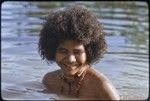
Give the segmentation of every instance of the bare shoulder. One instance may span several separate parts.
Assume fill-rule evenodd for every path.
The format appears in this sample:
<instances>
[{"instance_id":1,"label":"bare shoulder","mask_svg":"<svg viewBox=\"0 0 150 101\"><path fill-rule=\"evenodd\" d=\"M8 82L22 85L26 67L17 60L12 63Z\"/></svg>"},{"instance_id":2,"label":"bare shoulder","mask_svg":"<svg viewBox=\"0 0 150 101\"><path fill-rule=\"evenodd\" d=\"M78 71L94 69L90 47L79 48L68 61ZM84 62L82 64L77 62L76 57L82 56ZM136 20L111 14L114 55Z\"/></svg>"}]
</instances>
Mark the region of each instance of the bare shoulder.
<instances>
[{"instance_id":1,"label":"bare shoulder","mask_svg":"<svg viewBox=\"0 0 150 101\"><path fill-rule=\"evenodd\" d=\"M90 68L88 72L90 76L92 79L93 80L95 80L100 83L106 82L110 82L109 81L106 76L102 73L92 68Z\"/></svg>"},{"instance_id":2,"label":"bare shoulder","mask_svg":"<svg viewBox=\"0 0 150 101\"><path fill-rule=\"evenodd\" d=\"M101 98L107 100L119 100L120 98L115 88L108 78L102 73L92 68L90 68L89 73L90 77L91 75L92 83L95 87L96 94L97 98Z\"/></svg>"},{"instance_id":3,"label":"bare shoulder","mask_svg":"<svg viewBox=\"0 0 150 101\"><path fill-rule=\"evenodd\" d=\"M49 88L51 86L55 85L58 80L58 77L61 71L59 70L55 70L57 71L49 72L48 73L44 75L43 80L42 79L43 84Z\"/></svg>"}]
</instances>

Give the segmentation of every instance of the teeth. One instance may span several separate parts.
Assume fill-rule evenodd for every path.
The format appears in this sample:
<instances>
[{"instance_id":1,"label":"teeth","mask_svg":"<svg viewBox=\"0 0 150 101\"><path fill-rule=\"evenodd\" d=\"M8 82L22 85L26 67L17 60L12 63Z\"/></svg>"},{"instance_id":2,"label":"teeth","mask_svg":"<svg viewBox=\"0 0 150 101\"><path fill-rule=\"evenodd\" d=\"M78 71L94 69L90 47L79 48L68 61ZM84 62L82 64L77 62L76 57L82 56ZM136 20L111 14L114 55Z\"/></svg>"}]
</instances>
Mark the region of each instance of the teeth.
<instances>
[{"instance_id":1,"label":"teeth","mask_svg":"<svg viewBox=\"0 0 150 101\"><path fill-rule=\"evenodd\" d=\"M70 65L62 64L62 66L68 67L72 68L70 67L78 67L78 65Z\"/></svg>"},{"instance_id":2,"label":"teeth","mask_svg":"<svg viewBox=\"0 0 150 101\"><path fill-rule=\"evenodd\" d=\"M64 66L70 67L74 67L76 65L70 66L71 65L66 65Z\"/></svg>"}]
</instances>

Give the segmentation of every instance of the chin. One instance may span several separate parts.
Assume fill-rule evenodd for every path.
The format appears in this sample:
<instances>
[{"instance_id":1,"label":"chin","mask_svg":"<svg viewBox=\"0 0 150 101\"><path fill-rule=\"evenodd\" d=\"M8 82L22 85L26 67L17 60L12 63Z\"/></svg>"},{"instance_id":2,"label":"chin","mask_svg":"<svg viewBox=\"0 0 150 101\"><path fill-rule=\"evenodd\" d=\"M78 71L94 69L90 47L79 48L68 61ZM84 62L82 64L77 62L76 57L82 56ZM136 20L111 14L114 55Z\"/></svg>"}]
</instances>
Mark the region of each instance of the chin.
<instances>
[{"instance_id":1,"label":"chin","mask_svg":"<svg viewBox=\"0 0 150 101\"><path fill-rule=\"evenodd\" d=\"M67 76L73 76L77 73L73 72L68 72L70 73L66 72L68 73L63 73Z\"/></svg>"}]
</instances>

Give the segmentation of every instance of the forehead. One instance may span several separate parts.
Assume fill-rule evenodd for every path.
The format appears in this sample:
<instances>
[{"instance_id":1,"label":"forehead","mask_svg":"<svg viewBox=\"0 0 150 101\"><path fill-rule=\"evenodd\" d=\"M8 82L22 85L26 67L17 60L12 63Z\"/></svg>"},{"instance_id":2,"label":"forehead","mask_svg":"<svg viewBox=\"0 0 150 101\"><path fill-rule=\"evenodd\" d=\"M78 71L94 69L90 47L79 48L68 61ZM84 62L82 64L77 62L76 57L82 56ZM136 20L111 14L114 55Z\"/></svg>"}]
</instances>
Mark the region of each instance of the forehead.
<instances>
[{"instance_id":1,"label":"forehead","mask_svg":"<svg viewBox=\"0 0 150 101\"><path fill-rule=\"evenodd\" d=\"M59 45L58 48L59 48L62 47L60 48L73 49L84 49L84 45L81 43L75 40L64 40L66 41L62 41Z\"/></svg>"}]
</instances>

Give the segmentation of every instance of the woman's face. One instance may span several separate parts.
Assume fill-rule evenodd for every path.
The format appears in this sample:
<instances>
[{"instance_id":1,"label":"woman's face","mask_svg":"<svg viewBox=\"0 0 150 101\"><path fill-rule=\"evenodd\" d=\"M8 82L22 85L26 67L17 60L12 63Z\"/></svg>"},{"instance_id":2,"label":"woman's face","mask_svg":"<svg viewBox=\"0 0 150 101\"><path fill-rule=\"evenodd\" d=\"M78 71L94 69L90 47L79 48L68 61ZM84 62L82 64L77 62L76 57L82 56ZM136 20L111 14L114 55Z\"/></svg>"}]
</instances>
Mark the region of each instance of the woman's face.
<instances>
[{"instance_id":1,"label":"woman's face","mask_svg":"<svg viewBox=\"0 0 150 101\"><path fill-rule=\"evenodd\" d=\"M67 41L62 41L64 42L60 43L56 51L56 55L55 59L57 64L59 65L62 70L64 74L64 75L69 76L73 76L75 74L86 65L86 56L85 49L83 45L83 44L80 43L76 41L72 40L65 40Z\"/></svg>"}]
</instances>

